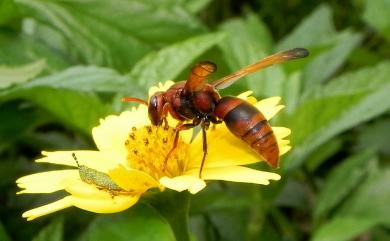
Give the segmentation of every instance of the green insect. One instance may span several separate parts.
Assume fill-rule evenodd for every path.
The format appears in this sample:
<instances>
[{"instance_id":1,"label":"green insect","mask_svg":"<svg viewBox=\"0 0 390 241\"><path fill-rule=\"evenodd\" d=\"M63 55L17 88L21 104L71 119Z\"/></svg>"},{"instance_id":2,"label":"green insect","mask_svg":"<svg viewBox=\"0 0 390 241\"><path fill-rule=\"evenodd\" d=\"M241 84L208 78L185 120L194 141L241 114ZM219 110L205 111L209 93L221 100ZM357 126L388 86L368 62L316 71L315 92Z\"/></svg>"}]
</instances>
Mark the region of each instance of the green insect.
<instances>
[{"instance_id":1,"label":"green insect","mask_svg":"<svg viewBox=\"0 0 390 241\"><path fill-rule=\"evenodd\" d=\"M105 190L112 194L112 195L122 193L127 193L127 191L118 186L107 174L88 167L84 165L80 165L78 161L75 153L72 153L72 156L76 163L78 167L79 171L79 175L82 181L86 183L95 185L98 189Z\"/></svg>"}]
</instances>

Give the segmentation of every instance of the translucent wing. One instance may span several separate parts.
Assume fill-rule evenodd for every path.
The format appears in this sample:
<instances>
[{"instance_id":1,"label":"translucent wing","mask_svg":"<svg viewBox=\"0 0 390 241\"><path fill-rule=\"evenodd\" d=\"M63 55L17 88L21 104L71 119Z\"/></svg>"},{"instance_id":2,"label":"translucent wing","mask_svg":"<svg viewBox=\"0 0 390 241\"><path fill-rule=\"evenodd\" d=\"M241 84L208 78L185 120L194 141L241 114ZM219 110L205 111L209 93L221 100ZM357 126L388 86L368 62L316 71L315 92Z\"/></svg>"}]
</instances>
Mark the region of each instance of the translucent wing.
<instances>
[{"instance_id":1,"label":"translucent wing","mask_svg":"<svg viewBox=\"0 0 390 241\"><path fill-rule=\"evenodd\" d=\"M187 80L185 85L185 89L190 92L195 91L201 87L205 82L206 78L211 74L216 71L217 68L215 64L211 62L207 61L204 61L197 64L193 67Z\"/></svg>"},{"instance_id":2,"label":"translucent wing","mask_svg":"<svg viewBox=\"0 0 390 241\"><path fill-rule=\"evenodd\" d=\"M220 89L226 88L232 84L237 80L242 77L247 75L265 68L269 66L291 60L296 59L302 58L309 55L308 49L300 48L293 49L277 53L267 57L253 64L247 66L229 75L215 81L211 83L215 88Z\"/></svg>"}]
</instances>

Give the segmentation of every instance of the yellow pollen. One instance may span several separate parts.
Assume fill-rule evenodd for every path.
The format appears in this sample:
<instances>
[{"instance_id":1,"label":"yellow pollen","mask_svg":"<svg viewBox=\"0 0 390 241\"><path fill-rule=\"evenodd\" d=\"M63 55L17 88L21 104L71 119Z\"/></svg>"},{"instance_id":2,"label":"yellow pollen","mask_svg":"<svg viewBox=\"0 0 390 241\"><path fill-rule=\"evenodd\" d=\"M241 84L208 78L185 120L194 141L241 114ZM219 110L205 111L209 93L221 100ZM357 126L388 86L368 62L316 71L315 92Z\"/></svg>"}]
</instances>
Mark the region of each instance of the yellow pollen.
<instances>
[{"instance_id":1,"label":"yellow pollen","mask_svg":"<svg viewBox=\"0 0 390 241\"><path fill-rule=\"evenodd\" d=\"M141 128L137 128L133 127L124 144L128 152L127 159L131 168L137 169L147 173L156 179L158 179L164 176L174 177L182 174L185 169L185 166L187 162L189 145L179 138L178 145L168 158L165 167L165 159L171 149L172 149L175 135L174 129L170 127L154 126L145 126Z\"/></svg>"}]
</instances>

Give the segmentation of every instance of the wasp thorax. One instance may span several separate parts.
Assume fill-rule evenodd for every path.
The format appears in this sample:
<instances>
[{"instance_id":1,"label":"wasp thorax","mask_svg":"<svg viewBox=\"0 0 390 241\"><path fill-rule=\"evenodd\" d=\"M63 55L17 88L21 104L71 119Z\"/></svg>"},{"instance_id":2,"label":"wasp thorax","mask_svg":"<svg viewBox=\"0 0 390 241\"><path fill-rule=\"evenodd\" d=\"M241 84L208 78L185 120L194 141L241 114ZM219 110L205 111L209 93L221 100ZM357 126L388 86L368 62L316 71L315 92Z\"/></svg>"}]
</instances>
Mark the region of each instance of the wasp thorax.
<instances>
[{"instance_id":1,"label":"wasp thorax","mask_svg":"<svg viewBox=\"0 0 390 241\"><path fill-rule=\"evenodd\" d=\"M174 128L169 127L167 128L163 126L143 126L145 127L135 128L133 127L124 144L128 152L127 159L131 168L137 169L146 172L157 180L163 176L175 177L183 173L185 166L189 144L179 140L178 145L169 157L169 158L166 162L165 159L173 145L175 134Z\"/></svg>"}]
</instances>

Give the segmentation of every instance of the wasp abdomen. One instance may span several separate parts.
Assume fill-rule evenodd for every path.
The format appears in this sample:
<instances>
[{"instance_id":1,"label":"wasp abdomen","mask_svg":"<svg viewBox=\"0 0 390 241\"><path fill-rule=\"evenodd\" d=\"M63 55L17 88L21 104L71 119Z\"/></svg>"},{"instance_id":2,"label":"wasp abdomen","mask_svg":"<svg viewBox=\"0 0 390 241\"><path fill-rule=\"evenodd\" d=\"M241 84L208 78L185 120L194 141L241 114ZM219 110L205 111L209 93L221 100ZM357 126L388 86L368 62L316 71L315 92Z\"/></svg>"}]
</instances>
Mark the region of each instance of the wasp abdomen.
<instances>
[{"instance_id":1,"label":"wasp abdomen","mask_svg":"<svg viewBox=\"0 0 390 241\"><path fill-rule=\"evenodd\" d=\"M261 112L251 104L236 97L228 96L222 98L216 107L215 112L214 112L219 118L223 119L229 130L248 144L253 149L265 159L268 164L274 168L278 166L279 152L276 138L269 123Z\"/></svg>"}]
</instances>

